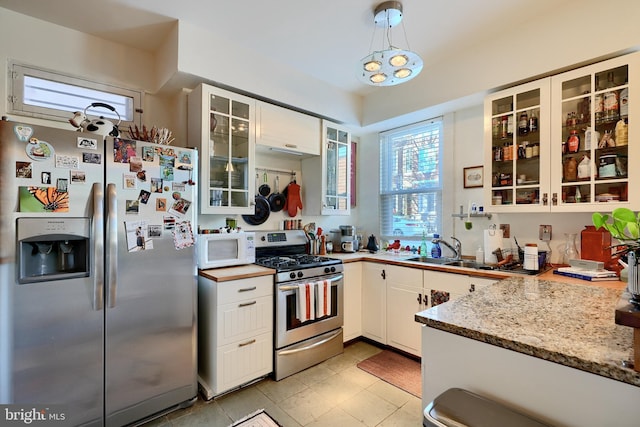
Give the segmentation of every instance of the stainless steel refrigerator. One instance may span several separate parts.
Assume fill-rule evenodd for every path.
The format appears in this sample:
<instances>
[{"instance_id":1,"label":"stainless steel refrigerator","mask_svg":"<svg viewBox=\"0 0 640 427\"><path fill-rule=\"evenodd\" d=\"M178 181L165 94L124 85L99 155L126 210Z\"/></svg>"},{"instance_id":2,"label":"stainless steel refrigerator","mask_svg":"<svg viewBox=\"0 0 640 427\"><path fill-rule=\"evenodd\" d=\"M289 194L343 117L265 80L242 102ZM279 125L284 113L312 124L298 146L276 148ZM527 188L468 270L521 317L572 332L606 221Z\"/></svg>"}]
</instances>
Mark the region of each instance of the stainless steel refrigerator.
<instances>
[{"instance_id":1,"label":"stainless steel refrigerator","mask_svg":"<svg viewBox=\"0 0 640 427\"><path fill-rule=\"evenodd\" d=\"M195 254L197 151L181 148L1 120L0 131L0 404L6 409L0 418L35 416L49 417L60 425L121 426L193 403L197 397L196 324L196 288L197 270Z\"/></svg>"}]
</instances>

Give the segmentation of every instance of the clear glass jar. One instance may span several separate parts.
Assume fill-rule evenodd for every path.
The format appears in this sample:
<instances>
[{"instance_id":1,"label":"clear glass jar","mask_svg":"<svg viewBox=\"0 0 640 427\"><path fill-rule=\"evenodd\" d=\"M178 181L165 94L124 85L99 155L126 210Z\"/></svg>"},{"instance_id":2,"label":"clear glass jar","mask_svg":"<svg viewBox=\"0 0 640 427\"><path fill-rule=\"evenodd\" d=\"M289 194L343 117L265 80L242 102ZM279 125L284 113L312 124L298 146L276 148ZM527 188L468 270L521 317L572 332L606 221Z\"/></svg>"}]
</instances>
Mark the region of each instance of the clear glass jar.
<instances>
[{"instance_id":1,"label":"clear glass jar","mask_svg":"<svg viewBox=\"0 0 640 427\"><path fill-rule=\"evenodd\" d=\"M565 233L565 244L562 255L562 264L569 264L569 260L574 259L580 259L580 255L577 247L576 242L577 233Z\"/></svg>"}]
</instances>

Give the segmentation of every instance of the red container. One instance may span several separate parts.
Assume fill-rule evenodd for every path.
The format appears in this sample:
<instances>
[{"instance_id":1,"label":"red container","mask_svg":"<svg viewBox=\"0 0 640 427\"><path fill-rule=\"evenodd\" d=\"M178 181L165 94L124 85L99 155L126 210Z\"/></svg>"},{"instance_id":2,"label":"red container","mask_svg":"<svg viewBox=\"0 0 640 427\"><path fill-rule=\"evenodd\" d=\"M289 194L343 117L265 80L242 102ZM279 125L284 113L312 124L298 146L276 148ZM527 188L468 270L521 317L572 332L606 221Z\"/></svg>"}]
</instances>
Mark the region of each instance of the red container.
<instances>
[{"instance_id":1,"label":"red container","mask_svg":"<svg viewBox=\"0 0 640 427\"><path fill-rule=\"evenodd\" d=\"M602 228L596 230L595 226L585 226L585 229L581 233L581 258L586 260L601 261L605 263L605 267L606 269L611 260L612 251L611 250L612 240L610 232Z\"/></svg>"}]
</instances>

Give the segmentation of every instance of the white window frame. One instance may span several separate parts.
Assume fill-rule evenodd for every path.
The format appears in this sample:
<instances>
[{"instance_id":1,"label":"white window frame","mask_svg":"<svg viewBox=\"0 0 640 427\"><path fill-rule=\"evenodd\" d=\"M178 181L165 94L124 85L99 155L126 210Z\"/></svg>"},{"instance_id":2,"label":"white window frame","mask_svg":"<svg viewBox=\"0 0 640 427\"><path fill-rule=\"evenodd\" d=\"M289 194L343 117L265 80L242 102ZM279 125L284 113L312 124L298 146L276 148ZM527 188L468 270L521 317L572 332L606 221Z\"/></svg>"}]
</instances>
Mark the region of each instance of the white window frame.
<instances>
[{"instance_id":1,"label":"white window frame","mask_svg":"<svg viewBox=\"0 0 640 427\"><path fill-rule=\"evenodd\" d=\"M379 133L380 153L380 225L380 234L383 239L391 240L396 239L415 241L417 246L421 240L423 228L429 241L435 232L443 235L443 209L445 196L443 197L445 183L443 179L444 163L444 120L441 116L399 128ZM392 167L389 163L391 160L388 151L385 146L395 140L406 139L407 134L418 133L424 133L425 129L431 132L437 132L438 147L436 153L437 158L432 160L437 162L437 180L430 180L422 186L406 188L404 184L400 186L393 184ZM435 193L436 215L435 222L429 221L431 228L416 226L415 234L396 234L395 230L393 204L389 198L415 195L424 196ZM421 218L414 218L418 225L428 222L422 217L428 212L416 212ZM403 158L403 167L405 171L409 171L408 160ZM404 225L415 225L410 218L411 224Z\"/></svg>"},{"instance_id":2,"label":"white window frame","mask_svg":"<svg viewBox=\"0 0 640 427\"><path fill-rule=\"evenodd\" d=\"M140 90L135 90L92 81L83 78L67 75L57 72L15 62L9 62L10 83L9 114L33 117L50 120L67 122L72 116L74 111L83 111L94 102L101 102L113 106L121 116L120 130L131 125L142 125L142 107L144 92ZM71 85L80 90L81 96L76 97L76 105L68 105L59 109L26 104L24 91L25 83L25 76L47 80L65 85ZM87 114L90 118L100 116L110 119L119 119L117 114L103 107L98 107L87 110ZM108 95L115 95L132 99L133 105L129 112L124 111L121 106L109 101Z\"/></svg>"}]
</instances>

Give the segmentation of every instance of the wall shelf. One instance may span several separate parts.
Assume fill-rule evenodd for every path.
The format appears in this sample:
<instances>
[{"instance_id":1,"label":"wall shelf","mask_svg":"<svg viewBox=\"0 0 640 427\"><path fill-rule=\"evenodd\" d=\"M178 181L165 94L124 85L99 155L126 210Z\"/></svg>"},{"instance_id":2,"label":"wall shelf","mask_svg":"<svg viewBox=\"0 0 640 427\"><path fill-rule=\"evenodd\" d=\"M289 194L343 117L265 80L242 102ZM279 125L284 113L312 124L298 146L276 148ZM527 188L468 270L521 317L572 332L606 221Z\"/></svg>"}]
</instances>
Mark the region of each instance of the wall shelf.
<instances>
[{"instance_id":1,"label":"wall shelf","mask_svg":"<svg viewBox=\"0 0 640 427\"><path fill-rule=\"evenodd\" d=\"M457 217L463 220L468 217L473 218L480 218L485 217L483 218L491 219L493 214L489 213L479 213L473 214L468 215L464 213L459 213L457 214L452 214L452 217Z\"/></svg>"}]
</instances>

